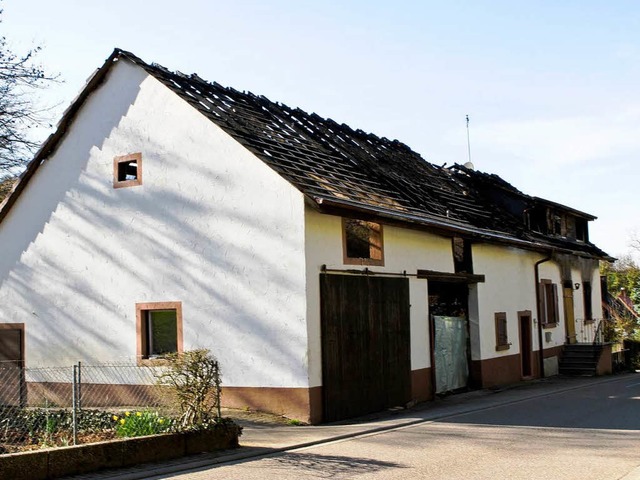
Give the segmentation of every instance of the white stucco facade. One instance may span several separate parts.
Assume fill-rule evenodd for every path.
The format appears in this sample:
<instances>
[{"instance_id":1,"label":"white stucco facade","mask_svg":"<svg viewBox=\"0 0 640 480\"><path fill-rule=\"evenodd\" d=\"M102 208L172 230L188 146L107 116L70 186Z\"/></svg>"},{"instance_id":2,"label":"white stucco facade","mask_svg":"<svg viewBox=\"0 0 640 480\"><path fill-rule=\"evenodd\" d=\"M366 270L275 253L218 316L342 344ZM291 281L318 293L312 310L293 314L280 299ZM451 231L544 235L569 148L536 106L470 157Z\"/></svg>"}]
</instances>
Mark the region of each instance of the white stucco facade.
<instances>
[{"instance_id":1,"label":"white stucco facade","mask_svg":"<svg viewBox=\"0 0 640 480\"><path fill-rule=\"evenodd\" d=\"M468 312L472 361L479 361L521 354L519 341L520 335L519 312L530 312L531 350L539 351L538 319L535 278L536 263L548 257L543 254L508 246L476 243L472 246L473 272L485 276L485 281L469 285ZM319 275L323 264L329 269L344 270L359 268L343 263L342 217L321 214L307 206L306 213L306 277L308 297L307 310L309 343L310 385L315 386L322 384L321 357ZM420 269L454 273L451 239L418 230L388 226L383 226L384 266L369 267L376 272L399 273L404 271L413 274ZM409 277L411 312L411 369L415 370L431 367L429 336L428 280ZM558 286L558 322L553 328L542 328L543 349L563 346L566 336L561 271L557 261L550 260L539 264L539 278L550 281ZM598 270L591 265L591 270L572 270L572 283L581 283L590 277L592 285L592 305L594 318L602 318ZM496 350L495 316L496 312L506 312L510 347L504 350ZM580 328L583 317L582 294L575 293L574 312L576 328Z\"/></svg>"},{"instance_id":2,"label":"white stucco facade","mask_svg":"<svg viewBox=\"0 0 640 480\"><path fill-rule=\"evenodd\" d=\"M565 306L563 300L563 290L562 259L555 258L545 261L549 256L538 253L515 248L485 244L476 244L473 248L474 272L485 274L486 282L477 284L480 325L484 325L480 341L474 353L474 357L485 359L520 353L519 336L518 312L530 311L532 320L532 350L539 350L538 317L535 282L535 266L537 262L542 261L539 265L539 280L548 280L557 285L558 293L558 323L552 328L542 328L543 344L544 349L562 346L565 342L567 334L565 322ZM597 262L572 259L574 263L582 264L582 268L570 268L570 284L579 286L573 292L573 313L576 332L584 328L584 309L583 292L580 287L586 281L591 282L592 289L591 293L592 317L596 319L602 319L602 311L599 273ZM494 316L495 312L505 312L508 320L508 336L511 344L509 350L495 351L495 331Z\"/></svg>"},{"instance_id":3,"label":"white stucco facade","mask_svg":"<svg viewBox=\"0 0 640 480\"><path fill-rule=\"evenodd\" d=\"M0 260L0 322L25 323L27 366L131 360L136 356L135 303L182 301L185 349L208 348L220 359L225 386L307 387L304 203L302 194L206 118L140 68L121 60L109 73L109 79L90 96L55 152L41 167L0 227L0 240L4 252ZM113 158L135 152L142 152L142 186L113 189Z\"/></svg>"},{"instance_id":4,"label":"white stucco facade","mask_svg":"<svg viewBox=\"0 0 640 480\"><path fill-rule=\"evenodd\" d=\"M308 297L307 312L309 337L310 381L311 386L317 386L322 384L321 359L319 275L323 264L329 269L352 269L365 268L343 263L342 217L321 214L307 207L305 220L306 226L306 276ZM451 239L416 230L384 225L383 230L384 254L384 266L370 267L377 272L397 273L405 271L410 274L415 274L417 269L426 269L453 273L453 260L451 248ZM424 279L419 279L409 276L411 347L411 370L426 368L430 366L430 355L428 311L428 282Z\"/></svg>"},{"instance_id":5,"label":"white stucco facade","mask_svg":"<svg viewBox=\"0 0 640 480\"><path fill-rule=\"evenodd\" d=\"M530 310L532 317L532 348L538 350L535 274L535 263L544 258L544 255L513 248L481 244L475 244L473 250L474 272L485 274L485 282L477 285L479 317L483 330L475 355L483 359L516 354L519 350L518 312ZM496 352L495 321L495 312L505 312L507 317L508 337L511 344L509 349ZM542 264L540 268L543 273L540 278L550 278L557 283L558 279L552 265Z\"/></svg>"}]
</instances>

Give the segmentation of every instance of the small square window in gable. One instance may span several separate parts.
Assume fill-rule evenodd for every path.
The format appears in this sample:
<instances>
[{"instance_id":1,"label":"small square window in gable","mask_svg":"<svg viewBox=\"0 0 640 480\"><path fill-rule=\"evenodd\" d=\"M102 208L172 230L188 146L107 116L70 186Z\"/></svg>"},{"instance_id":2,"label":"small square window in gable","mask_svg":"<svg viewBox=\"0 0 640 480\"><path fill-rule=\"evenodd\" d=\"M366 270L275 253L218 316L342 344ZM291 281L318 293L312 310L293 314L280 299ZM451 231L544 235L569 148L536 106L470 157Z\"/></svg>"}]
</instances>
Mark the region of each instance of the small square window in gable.
<instances>
[{"instance_id":1,"label":"small square window in gable","mask_svg":"<svg viewBox=\"0 0 640 480\"><path fill-rule=\"evenodd\" d=\"M119 156L114 158L114 170L113 187L116 188L130 187L135 186L142 185L142 160L141 153L134 153L129 155Z\"/></svg>"},{"instance_id":2,"label":"small square window in gable","mask_svg":"<svg viewBox=\"0 0 640 480\"><path fill-rule=\"evenodd\" d=\"M382 225L378 223L354 219L343 218L343 255L345 264L360 265L367 265L384 266L384 258L382 232Z\"/></svg>"}]
</instances>

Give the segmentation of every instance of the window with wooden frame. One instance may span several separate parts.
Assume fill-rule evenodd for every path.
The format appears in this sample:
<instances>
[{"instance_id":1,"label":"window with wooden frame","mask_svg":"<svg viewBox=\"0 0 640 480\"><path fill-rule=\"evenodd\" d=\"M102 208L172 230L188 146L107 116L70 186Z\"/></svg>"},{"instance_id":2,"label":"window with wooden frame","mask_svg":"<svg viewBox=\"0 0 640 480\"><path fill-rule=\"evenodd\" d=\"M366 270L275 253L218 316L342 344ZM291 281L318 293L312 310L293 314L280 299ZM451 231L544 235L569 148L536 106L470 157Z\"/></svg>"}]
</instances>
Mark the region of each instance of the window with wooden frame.
<instances>
[{"instance_id":1,"label":"window with wooden frame","mask_svg":"<svg viewBox=\"0 0 640 480\"><path fill-rule=\"evenodd\" d=\"M467 273L472 274L473 270L472 253L471 244L469 240L458 237L454 237L452 240L452 247L454 263L454 269L455 273Z\"/></svg>"},{"instance_id":2,"label":"window with wooden frame","mask_svg":"<svg viewBox=\"0 0 640 480\"><path fill-rule=\"evenodd\" d=\"M383 266L384 264L382 225L378 223L355 219L343 218L343 258L345 264L360 265L368 265Z\"/></svg>"},{"instance_id":3,"label":"window with wooden frame","mask_svg":"<svg viewBox=\"0 0 640 480\"><path fill-rule=\"evenodd\" d=\"M559 309L558 306L558 293L557 284L554 284L551 280L545 279L541 279L540 284L539 292L540 314L541 318L539 320L545 329L557 326L558 322Z\"/></svg>"},{"instance_id":4,"label":"window with wooden frame","mask_svg":"<svg viewBox=\"0 0 640 480\"><path fill-rule=\"evenodd\" d=\"M142 185L142 160L141 153L135 153L126 155L115 157L113 163L114 174L113 181L113 187L116 188L130 187L135 186Z\"/></svg>"},{"instance_id":5,"label":"window with wooden frame","mask_svg":"<svg viewBox=\"0 0 640 480\"><path fill-rule=\"evenodd\" d=\"M171 353L181 353L183 348L182 306L181 302L154 302L150 303L136 303L137 356L141 362L150 361L161 359L165 355Z\"/></svg>"},{"instance_id":6,"label":"window with wooden frame","mask_svg":"<svg viewBox=\"0 0 640 480\"><path fill-rule=\"evenodd\" d=\"M576 239L579 241L583 241L585 242L589 240L588 231L588 220L580 218L576 218Z\"/></svg>"},{"instance_id":7,"label":"window with wooden frame","mask_svg":"<svg viewBox=\"0 0 640 480\"><path fill-rule=\"evenodd\" d=\"M496 312L494 315L495 319L496 351L501 351L510 349L510 344L508 340L507 321L507 317L506 312Z\"/></svg>"},{"instance_id":8,"label":"window with wooden frame","mask_svg":"<svg viewBox=\"0 0 640 480\"><path fill-rule=\"evenodd\" d=\"M584 317L584 322L587 323L593 322L592 297L592 291L591 282L587 281L583 281L582 285L583 293Z\"/></svg>"}]
</instances>

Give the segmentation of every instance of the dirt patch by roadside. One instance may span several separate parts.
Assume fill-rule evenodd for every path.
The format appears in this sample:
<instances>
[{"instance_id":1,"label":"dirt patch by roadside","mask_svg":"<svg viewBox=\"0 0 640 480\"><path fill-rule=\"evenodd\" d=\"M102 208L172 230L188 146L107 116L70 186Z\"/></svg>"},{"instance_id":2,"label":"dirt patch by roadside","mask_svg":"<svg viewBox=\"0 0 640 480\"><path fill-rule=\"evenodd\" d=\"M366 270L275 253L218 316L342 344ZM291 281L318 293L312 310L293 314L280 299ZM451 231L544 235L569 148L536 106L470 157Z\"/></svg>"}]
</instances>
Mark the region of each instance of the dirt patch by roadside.
<instances>
[{"instance_id":1,"label":"dirt patch by roadside","mask_svg":"<svg viewBox=\"0 0 640 480\"><path fill-rule=\"evenodd\" d=\"M300 425L300 423L283 416L264 412L241 409L221 408L222 417L229 417L241 426L267 426Z\"/></svg>"}]
</instances>

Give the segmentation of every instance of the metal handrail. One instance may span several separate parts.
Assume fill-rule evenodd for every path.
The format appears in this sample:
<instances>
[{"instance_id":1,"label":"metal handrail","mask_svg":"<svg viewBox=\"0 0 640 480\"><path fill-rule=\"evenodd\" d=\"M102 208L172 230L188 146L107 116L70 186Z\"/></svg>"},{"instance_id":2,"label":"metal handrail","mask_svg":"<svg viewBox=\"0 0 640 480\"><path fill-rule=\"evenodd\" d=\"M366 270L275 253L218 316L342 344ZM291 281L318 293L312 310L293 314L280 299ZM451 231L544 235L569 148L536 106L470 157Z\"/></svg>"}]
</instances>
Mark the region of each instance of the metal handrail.
<instances>
[{"instance_id":1,"label":"metal handrail","mask_svg":"<svg viewBox=\"0 0 640 480\"><path fill-rule=\"evenodd\" d=\"M586 319L576 318L577 327L575 337L577 343L584 343L599 344L603 343L603 330L604 326L603 323L605 320L600 318Z\"/></svg>"},{"instance_id":2,"label":"metal handrail","mask_svg":"<svg viewBox=\"0 0 640 480\"><path fill-rule=\"evenodd\" d=\"M594 334L594 338L592 343L595 345L598 344L603 344L603 335L602 330L603 320L601 319L597 322L597 326Z\"/></svg>"}]
</instances>

